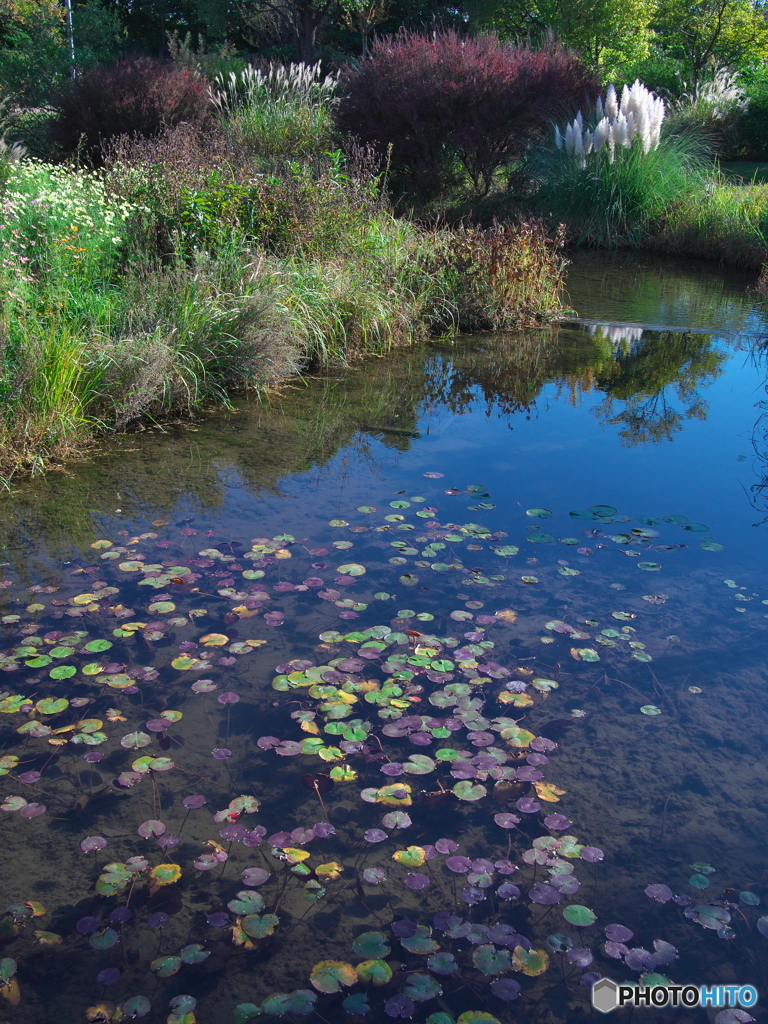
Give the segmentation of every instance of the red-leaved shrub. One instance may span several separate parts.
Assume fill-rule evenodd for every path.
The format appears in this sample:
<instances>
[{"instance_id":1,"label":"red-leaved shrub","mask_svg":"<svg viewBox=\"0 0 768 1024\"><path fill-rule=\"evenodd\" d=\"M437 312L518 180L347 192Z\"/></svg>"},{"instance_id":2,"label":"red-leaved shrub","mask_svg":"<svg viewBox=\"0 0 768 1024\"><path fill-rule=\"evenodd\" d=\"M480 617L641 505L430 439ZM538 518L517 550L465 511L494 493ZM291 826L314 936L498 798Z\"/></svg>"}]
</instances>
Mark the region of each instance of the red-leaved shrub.
<instances>
[{"instance_id":1,"label":"red-leaved shrub","mask_svg":"<svg viewBox=\"0 0 768 1024\"><path fill-rule=\"evenodd\" d=\"M495 35L464 39L452 30L428 36L403 31L375 42L370 59L343 73L344 94L337 112L339 127L366 144L372 144L384 158L389 150L391 169L422 196L438 195L450 182L457 165L463 165L478 192L487 192L495 170L518 155L526 139L549 118L599 95L599 83L574 53L557 45L538 52L526 47L503 44Z\"/></svg>"},{"instance_id":2,"label":"red-leaved shrub","mask_svg":"<svg viewBox=\"0 0 768 1024\"><path fill-rule=\"evenodd\" d=\"M191 71L169 62L151 58L138 57L91 69L75 80L60 100L58 115L53 125L53 137L65 153L81 152L94 166L102 163L105 143L121 135L152 137L181 122L201 123L210 115L212 107L207 79Z\"/></svg>"}]
</instances>

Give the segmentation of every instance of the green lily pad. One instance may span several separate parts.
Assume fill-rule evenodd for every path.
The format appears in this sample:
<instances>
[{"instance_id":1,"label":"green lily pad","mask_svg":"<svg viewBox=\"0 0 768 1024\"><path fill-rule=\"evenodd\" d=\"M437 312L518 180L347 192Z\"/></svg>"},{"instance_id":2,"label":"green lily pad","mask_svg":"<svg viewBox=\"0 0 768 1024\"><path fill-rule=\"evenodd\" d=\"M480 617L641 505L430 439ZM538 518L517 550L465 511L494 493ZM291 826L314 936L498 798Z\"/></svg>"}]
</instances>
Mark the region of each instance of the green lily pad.
<instances>
[{"instance_id":1,"label":"green lily pad","mask_svg":"<svg viewBox=\"0 0 768 1024\"><path fill-rule=\"evenodd\" d=\"M264 901L260 894L251 890L242 890L231 900L227 904L228 909L233 913L240 915L244 915L259 914L264 908Z\"/></svg>"},{"instance_id":2,"label":"green lily pad","mask_svg":"<svg viewBox=\"0 0 768 1024\"><path fill-rule=\"evenodd\" d=\"M474 784L469 780L463 780L456 783L452 788L453 793L462 801L473 802L480 800L486 795L487 791L483 785L479 784Z\"/></svg>"},{"instance_id":3,"label":"green lily pad","mask_svg":"<svg viewBox=\"0 0 768 1024\"><path fill-rule=\"evenodd\" d=\"M371 931L360 934L354 941L352 947L355 953L366 958L376 960L386 956L390 953L390 948L386 943L384 933L376 931Z\"/></svg>"},{"instance_id":4,"label":"green lily pad","mask_svg":"<svg viewBox=\"0 0 768 1024\"><path fill-rule=\"evenodd\" d=\"M150 969L158 974L159 977L168 977L178 972L182 962L179 956L164 956L157 958L151 962Z\"/></svg>"},{"instance_id":5,"label":"green lily pad","mask_svg":"<svg viewBox=\"0 0 768 1024\"><path fill-rule=\"evenodd\" d=\"M179 865L170 863L166 864L160 864L154 867L150 873L150 877L154 880L155 884L161 886L175 883L182 876L182 871Z\"/></svg>"},{"instance_id":6,"label":"green lily pad","mask_svg":"<svg viewBox=\"0 0 768 1024\"><path fill-rule=\"evenodd\" d=\"M371 1008L366 992L358 992L346 997L341 1004L347 1014L359 1016L363 1016L369 1013Z\"/></svg>"},{"instance_id":7,"label":"green lily pad","mask_svg":"<svg viewBox=\"0 0 768 1024\"><path fill-rule=\"evenodd\" d=\"M77 670L74 666L68 665L59 665L51 669L49 674L51 678L59 680L62 679L69 678L75 675Z\"/></svg>"},{"instance_id":8,"label":"green lily pad","mask_svg":"<svg viewBox=\"0 0 768 1024\"><path fill-rule=\"evenodd\" d=\"M179 955L181 960L185 963L190 964L196 964L201 963L210 956L210 951L204 950L200 944L189 944L182 948Z\"/></svg>"},{"instance_id":9,"label":"green lily pad","mask_svg":"<svg viewBox=\"0 0 768 1024\"><path fill-rule=\"evenodd\" d=\"M253 938L260 939L273 934L275 928L279 922L279 918L273 914L264 915L260 917L256 914L249 914L243 918L240 924L243 932Z\"/></svg>"},{"instance_id":10,"label":"green lily pad","mask_svg":"<svg viewBox=\"0 0 768 1024\"><path fill-rule=\"evenodd\" d=\"M344 987L350 986L356 983L358 979L357 971L349 963L324 959L313 966L310 976L310 982L318 991L330 994L338 992Z\"/></svg>"},{"instance_id":11,"label":"green lily pad","mask_svg":"<svg viewBox=\"0 0 768 1024\"><path fill-rule=\"evenodd\" d=\"M457 1020L456 1024L500 1024L497 1018L486 1011L478 1010L474 1011L467 1011L461 1014Z\"/></svg>"},{"instance_id":12,"label":"green lily pad","mask_svg":"<svg viewBox=\"0 0 768 1024\"><path fill-rule=\"evenodd\" d=\"M584 905L574 904L563 908L563 916L568 922L577 927L586 927L594 923L596 919L595 913Z\"/></svg>"},{"instance_id":13,"label":"green lily pad","mask_svg":"<svg viewBox=\"0 0 768 1024\"><path fill-rule=\"evenodd\" d=\"M477 946L472 955L472 960L476 968L488 976L503 973L511 969L511 960L509 951L505 949L498 949L492 944Z\"/></svg>"},{"instance_id":14,"label":"green lily pad","mask_svg":"<svg viewBox=\"0 0 768 1024\"><path fill-rule=\"evenodd\" d=\"M442 994L442 988L436 979L429 975L419 973L415 973L408 976L406 984L403 990L404 994L409 998L417 1002L427 1001L437 997Z\"/></svg>"},{"instance_id":15,"label":"green lily pad","mask_svg":"<svg viewBox=\"0 0 768 1024\"><path fill-rule=\"evenodd\" d=\"M513 949L512 961L514 968L528 976L535 977L545 972L549 966L549 956L543 951L533 949L527 950L523 946L518 946Z\"/></svg>"},{"instance_id":16,"label":"green lily pad","mask_svg":"<svg viewBox=\"0 0 768 1024\"><path fill-rule=\"evenodd\" d=\"M439 949L438 945L431 937L429 928L423 925L418 925L415 933L411 936L400 938L401 945L407 950L412 953L420 955L425 955L433 953Z\"/></svg>"},{"instance_id":17,"label":"green lily pad","mask_svg":"<svg viewBox=\"0 0 768 1024\"><path fill-rule=\"evenodd\" d=\"M47 715L55 714L64 710L69 706L69 701L64 698L42 698L35 706L40 713Z\"/></svg>"},{"instance_id":18,"label":"green lily pad","mask_svg":"<svg viewBox=\"0 0 768 1024\"><path fill-rule=\"evenodd\" d=\"M361 982L366 983L371 983L376 986L382 986L387 984L391 980L393 972L391 968L384 960L378 959L369 959L357 965L357 974Z\"/></svg>"},{"instance_id":19,"label":"green lily pad","mask_svg":"<svg viewBox=\"0 0 768 1024\"><path fill-rule=\"evenodd\" d=\"M236 1006L234 1010L233 1019L234 1024L247 1024L247 1022L254 1019L262 1014L261 1008L255 1004L251 1003L241 1003Z\"/></svg>"}]
</instances>

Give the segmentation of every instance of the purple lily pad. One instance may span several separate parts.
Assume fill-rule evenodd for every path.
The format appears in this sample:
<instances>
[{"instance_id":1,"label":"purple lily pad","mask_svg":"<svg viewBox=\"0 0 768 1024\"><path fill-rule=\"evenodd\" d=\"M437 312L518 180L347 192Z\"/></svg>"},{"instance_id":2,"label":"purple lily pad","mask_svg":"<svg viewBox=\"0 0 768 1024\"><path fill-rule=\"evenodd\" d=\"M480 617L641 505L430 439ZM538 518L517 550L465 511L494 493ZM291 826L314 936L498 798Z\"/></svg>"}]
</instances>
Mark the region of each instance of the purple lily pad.
<instances>
[{"instance_id":1,"label":"purple lily pad","mask_svg":"<svg viewBox=\"0 0 768 1024\"><path fill-rule=\"evenodd\" d=\"M504 900L510 900L519 898L521 894L519 887L511 883L503 883L497 890L497 895Z\"/></svg>"},{"instance_id":2,"label":"purple lily pad","mask_svg":"<svg viewBox=\"0 0 768 1024\"><path fill-rule=\"evenodd\" d=\"M511 829L516 827L522 819L513 814L505 812L494 814L494 820L496 824L505 829Z\"/></svg>"},{"instance_id":3,"label":"purple lily pad","mask_svg":"<svg viewBox=\"0 0 768 1024\"><path fill-rule=\"evenodd\" d=\"M451 839L441 838L435 842L435 848L439 853L444 855L454 853L459 847L459 845Z\"/></svg>"},{"instance_id":4,"label":"purple lily pad","mask_svg":"<svg viewBox=\"0 0 768 1024\"><path fill-rule=\"evenodd\" d=\"M568 961L579 967L587 967L591 965L594 959L591 950L584 948L573 948L566 953Z\"/></svg>"},{"instance_id":5,"label":"purple lily pad","mask_svg":"<svg viewBox=\"0 0 768 1024\"><path fill-rule=\"evenodd\" d=\"M216 912L207 916L207 923L212 927L220 928L225 927L230 923L230 918L228 914L224 912Z\"/></svg>"},{"instance_id":6,"label":"purple lily pad","mask_svg":"<svg viewBox=\"0 0 768 1024\"><path fill-rule=\"evenodd\" d=\"M81 842L80 847L83 852L93 852L104 848L107 844L107 840L99 836L91 836L86 838Z\"/></svg>"},{"instance_id":7,"label":"purple lily pad","mask_svg":"<svg viewBox=\"0 0 768 1024\"><path fill-rule=\"evenodd\" d=\"M521 991L521 987L519 983L513 979L502 978L494 981L490 987L491 991L496 997L506 1001L512 1001L517 999L520 995Z\"/></svg>"},{"instance_id":8,"label":"purple lily pad","mask_svg":"<svg viewBox=\"0 0 768 1024\"><path fill-rule=\"evenodd\" d=\"M378 829L369 829L364 834L365 840L370 843L378 843L388 839L388 834L382 830Z\"/></svg>"},{"instance_id":9,"label":"purple lily pad","mask_svg":"<svg viewBox=\"0 0 768 1024\"><path fill-rule=\"evenodd\" d=\"M389 998L384 1005L384 1009L388 1016L395 1018L405 1018L410 1019L416 1011L416 1004L408 997L401 993Z\"/></svg>"},{"instance_id":10,"label":"purple lily pad","mask_svg":"<svg viewBox=\"0 0 768 1024\"><path fill-rule=\"evenodd\" d=\"M607 938L612 941L617 942L625 942L631 939L634 934L629 928L619 924L611 924L606 926L604 930Z\"/></svg>"},{"instance_id":11,"label":"purple lily pad","mask_svg":"<svg viewBox=\"0 0 768 1024\"><path fill-rule=\"evenodd\" d=\"M554 813L544 818L544 823L546 827L553 831L563 831L571 826L572 822L564 815L560 813Z\"/></svg>"},{"instance_id":12,"label":"purple lily pad","mask_svg":"<svg viewBox=\"0 0 768 1024\"><path fill-rule=\"evenodd\" d=\"M452 856L447 858L445 863L449 870L458 874L463 874L469 872L472 866L472 862L467 858L463 856Z\"/></svg>"},{"instance_id":13,"label":"purple lily pad","mask_svg":"<svg viewBox=\"0 0 768 1024\"><path fill-rule=\"evenodd\" d=\"M101 985L111 985L116 983L120 979L121 975L120 970L114 967L110 967L102 970L96 975L96 982Z\"/></svg>"},{"instance_id":14,"label":"purple lily pad","mask_svg":"<svg viewBox=\"0 0 768 1024\"><path fill-rule=\"evenodd\" d=\"M604 851L596 847L584 846L580 852L580 856L585 862L594 863L604 860Z\"/></svg>"},{"instance_id":15,"label":"purple lily pad","mask_svg":"<svg viewBox=\"0 0 768 1024\"><path fill-rule=\"evenodd\" d=\"M78 920L75 926L77 932L84 935L89 934L97 930L100 926L101 922L96 918L89 915Z\"/></svg>"},{"instance_id":16,"label":"purple lily pad","mask_svg":"<svg viewBox=\"0 0 768 1024\"><path fill-rule=\"evenodd\" d=\"M543 905L553 905L562 901L562 894L553 886L545 882L541 882L534 885L529 891L529 898L534 902Z\"/></svg>"},{"instance_id":17,"label":"purple lily pad","mask_svg":"<svg viewBox=\"0 0 768 1024\"><path fill-rule=\"evenodd\" d=\"M405 883L409 889L416 891L424 889L431 884L430 877L421 873L416 872L406 874Z\"/></svg>"},{"instance_id":18,"label":"purple lily pad","mask_svg":"<svg viewBox=\"0 0 768 1024\"><path fill-rule=\"evenodd\" d=\"M412 921L408 919L400 919L402 920L392 922L391 928L395 935L401 938L409 938L416 934L417 928L416 924Z\"/></svg>"},{"instance_id":19,"label":"purple lily pad","mask_svg":"<svg viewBox=\"0 0 768 1024\"><path fill-rule=\"evenodd\" d=\"M244 869L241 875L241 879L246 886L253 887L258 887L262 885L271 877L270 872L263 868L257 867L253 867Z\"/></svg>"}]
</instances>

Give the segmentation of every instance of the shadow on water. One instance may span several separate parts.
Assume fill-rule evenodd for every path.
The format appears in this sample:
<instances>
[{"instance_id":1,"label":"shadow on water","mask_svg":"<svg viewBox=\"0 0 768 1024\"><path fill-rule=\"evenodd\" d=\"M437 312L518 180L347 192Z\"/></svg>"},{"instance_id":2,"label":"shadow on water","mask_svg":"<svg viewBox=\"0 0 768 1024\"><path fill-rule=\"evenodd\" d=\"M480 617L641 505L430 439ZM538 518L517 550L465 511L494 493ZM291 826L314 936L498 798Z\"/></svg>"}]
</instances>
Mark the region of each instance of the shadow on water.
<instances>
[{"instance_id":1,"label":"shadow on water","mask_svg":"<svg viewBox=\"0 0 768 1024\"><path fill-rule=\"evenodd\" d=\"M269 400L116 439L84 465L15 485L1 516L0 790L6 864L0 907L0 995L10 999L5 1016L21 1024L121 1018L182 1024L284 1019L311 1023L411 1019L423 1024L566 1024L593 1019L588 987L599 974L622 981L658 973L676 982L753 984L768 990L766 916L768 587L765 531L752 528L750 439L762 392L764 316L745 294L744 279L643 260L610 266L587 256L571 271L571 300L585 320L542 331L435 342L303 383ZM703 1010L669 1010L663 1019L699 1024L717 1019Z\"/></svg>"}]
</instances>

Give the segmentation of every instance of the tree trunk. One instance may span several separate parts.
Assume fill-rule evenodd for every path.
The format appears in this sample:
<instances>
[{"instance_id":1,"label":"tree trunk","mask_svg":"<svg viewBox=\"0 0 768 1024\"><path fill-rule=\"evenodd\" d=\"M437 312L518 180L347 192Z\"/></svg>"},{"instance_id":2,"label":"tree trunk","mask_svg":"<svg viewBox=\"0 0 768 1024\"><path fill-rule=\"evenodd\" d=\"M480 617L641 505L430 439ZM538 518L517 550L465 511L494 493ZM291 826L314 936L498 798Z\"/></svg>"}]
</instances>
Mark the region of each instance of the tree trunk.
<instances>
[{"instance_id":1,"label":"tree trunk","mask_svg":"<svg viewBox=\"0 0 768 1024\"><path fill-rule=\"evenodd\" d=\"M297 57L299 61L308 65L314 64L314 58L317 30L322 17L319 18L316 8L315 9L311 2L298 4L296 23L296 37Z\"/></svg>"}]
</instances>

